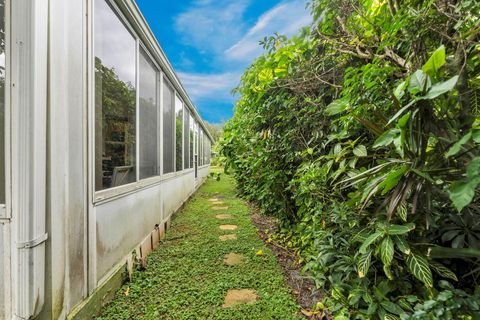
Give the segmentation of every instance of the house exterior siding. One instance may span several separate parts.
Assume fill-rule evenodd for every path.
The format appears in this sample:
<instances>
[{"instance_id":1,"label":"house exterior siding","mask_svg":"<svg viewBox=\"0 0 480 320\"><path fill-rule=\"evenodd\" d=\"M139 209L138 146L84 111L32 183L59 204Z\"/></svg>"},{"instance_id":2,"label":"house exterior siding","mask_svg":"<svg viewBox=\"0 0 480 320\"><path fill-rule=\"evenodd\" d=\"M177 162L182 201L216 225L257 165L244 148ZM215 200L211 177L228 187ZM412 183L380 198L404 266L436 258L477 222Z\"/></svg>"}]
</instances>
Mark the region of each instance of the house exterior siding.
<instances>
[{"instance_id":1,"label":"house exterior siding","mask_svg":"<svg viewBox=\"0 0 480 320\"><path fill-rule=\"evenodd\" d=\"M211 136L168 60L133 0L7 0L7 10L11 16L7 39L7 45L11 51L7 73L7 124L4 129L7 137L5 156L7 173L4 183L7 187L6 203L0 215L0 319L66 319L107 282L111 275L123 268L134 252L142 254L141 246L157 240L151 234L166 224L172 216L203 182L209 174L210 167L208 163L198 167L198 177L195 177L195 166L190 167L191 159L183 159L184 166L189 168L166 174L161 174L163 154L162 83L168 80L191 117L209 140ZM95 1L106 1L135 39L138 52L143 49L159 71L158 94L158 170L157 174L141 180L138 174L134 182L101 190L96 190L95 139L95 62L94 39ZM141 155L138 150L138 125L137 121L136 149L137 167ZM22 272L32 272L32 279L22 279ZM200 151L195 146L192 158ZM138 117L139 101L137 97L136 105Z\"/></svg>"}]
</instances>

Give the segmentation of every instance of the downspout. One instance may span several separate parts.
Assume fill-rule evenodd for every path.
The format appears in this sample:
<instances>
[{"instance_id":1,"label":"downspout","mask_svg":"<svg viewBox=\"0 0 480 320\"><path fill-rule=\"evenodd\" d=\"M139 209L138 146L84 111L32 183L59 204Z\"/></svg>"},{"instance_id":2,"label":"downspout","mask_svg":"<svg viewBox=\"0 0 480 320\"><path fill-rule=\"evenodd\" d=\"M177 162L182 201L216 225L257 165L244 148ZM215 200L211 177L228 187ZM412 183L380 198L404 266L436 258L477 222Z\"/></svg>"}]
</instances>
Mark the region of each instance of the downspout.
<instances>
[{"instance_id":1,"label":"downspout","mask_svg":"<svg viewBox=\"0 0 480 320\"><path fill-rule=\"evenodd\" d=\"M12 280L13 315L14 319L32 319L43 309L45 290L45 242L48 237L46 233L46 140L47 110L48 12L48 0L13 0L12 5L12 146L12 219L13 224L12 259Z\"/></svg>"}]
</instances>

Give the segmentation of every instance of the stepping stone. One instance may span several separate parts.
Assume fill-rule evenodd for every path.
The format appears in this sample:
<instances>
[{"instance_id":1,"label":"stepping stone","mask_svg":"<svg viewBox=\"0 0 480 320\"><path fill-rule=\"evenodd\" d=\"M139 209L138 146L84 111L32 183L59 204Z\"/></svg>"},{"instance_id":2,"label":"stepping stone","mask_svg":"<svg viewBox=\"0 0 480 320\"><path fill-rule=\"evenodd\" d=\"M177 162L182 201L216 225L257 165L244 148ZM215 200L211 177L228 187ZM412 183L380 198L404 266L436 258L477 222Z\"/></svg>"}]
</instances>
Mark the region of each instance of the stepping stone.
<instances>
[{"instance_id":1,"label":"stepping stone","mask_svg":"<svg viewBox=\"0 0 480 320\"><path fill-rule=\"evenodd\" d=\"M223 220L226 219L230 219L235 218L230 214L220 214L215 216L217 217L215 218Z\"/></svg>"},{"instance_id":2,"label":"stepping stone","mask_svg":"<svg viewBox=\"0 0 480 320\"><path fill-rule=\"evenodd\" d=\"M230 266L234 266L242 263L244 257L242 254L230 253L226 255L225 254L224 263L225 265Z\"/></svg>"},{"instance_id":3,"label":"stepping stone","mask_svg":"<svg viewBox=\"0 0 480 320\"><path fill-rule=\"evenodd\" d=\"M251 289L230 289L228 291L223 304L221 308L228 308L235 305L242 304L254 304L259 298L255 291Z\"/></svg>"},{"instance_id":4,"label":"stepping stone","mask_svg":"<svg viewBox=\"0 0 480 320\"><path fill-rule=\"evenodd\" d=\"M216 198L211 198L207 200L211 202L216 202L220 200Z\"/></svg>"},{"instance_id":5,"label":"stepping stone","mask_svg":"<svg viewBox=\"0 0 480 320\"><path fill-rule=\"evenodd\" d=\"M226 206L216 206L212 207L212 210L218 211L221 210L226 210L230 207Z\"/></svg>"},{"instance_id":6,"label":"stepping stone","mask_svg":"<svg viewBox=\"0 0 480 320\"><path fill-rule=\"evenodd\" d=\"M219 236L219 239L222 241L233 240L237 240L237 238L236 234L227 234L229 235L225 235Z\"/></svg>"},{"instance_id":7,"label":"stepping stone","mask_svg":"<svg viewBox=\"0 0 480 320\"><path fill-rule=\"evenodd\" d=\"M221 225L218 227L222 230L228 230L233 231L231 230L235 230L239 227L236 225Z\"/></svg>"},{"instance_id":8,"label":"stepping stone","mask_svg":"<svg viewBox=\"0 0 480 320\"><path fill-rule=\"evenodd\" d=\"M211 203L214 205L222 205L225 203L221 201L216 201Z\"/></svg>"}]
</instances>

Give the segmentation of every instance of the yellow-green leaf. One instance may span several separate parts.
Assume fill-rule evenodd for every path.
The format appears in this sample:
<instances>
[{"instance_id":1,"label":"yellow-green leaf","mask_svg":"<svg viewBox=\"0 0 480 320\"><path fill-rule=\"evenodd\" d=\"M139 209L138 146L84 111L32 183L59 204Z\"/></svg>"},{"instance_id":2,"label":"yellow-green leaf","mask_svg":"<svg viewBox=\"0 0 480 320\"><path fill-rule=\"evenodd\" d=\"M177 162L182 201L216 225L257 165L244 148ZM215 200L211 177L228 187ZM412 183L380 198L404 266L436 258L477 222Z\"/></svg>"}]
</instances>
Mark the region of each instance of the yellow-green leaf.
<instances>
[{"instance_id":1,"label":"yellow-green leaf","mask_svg":"<svg viewBox=\"0 0 480 320\"><path fill-rule=\"evenodd\" d=\"M412 252L407 258L406 262L409 270L416 278L424 283L428 287L432 287L433 283L432 274L427 258L421 254L415 253Z\"/></svg>"},{"instance_id":2,"label":"yellow-green leaf","mask_svg":"<svg viewBox=\"0 0 480 320\"><path fill-rule=\"evenodd\" d=\"M422 70L426 73L431 76L434 76L438 71L445 63L445 48L442 44L438 49L437 48L422 68Z\"/></svg>"}]
</instances>

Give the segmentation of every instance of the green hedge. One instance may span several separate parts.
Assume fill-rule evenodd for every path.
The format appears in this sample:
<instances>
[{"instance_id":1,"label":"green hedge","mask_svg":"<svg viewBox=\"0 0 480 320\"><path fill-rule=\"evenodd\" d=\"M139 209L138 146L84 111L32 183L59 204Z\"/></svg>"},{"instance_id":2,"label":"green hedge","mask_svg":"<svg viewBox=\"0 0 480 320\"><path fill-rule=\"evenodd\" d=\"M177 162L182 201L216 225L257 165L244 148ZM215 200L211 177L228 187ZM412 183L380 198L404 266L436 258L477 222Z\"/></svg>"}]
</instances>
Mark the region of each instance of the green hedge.
<instances>
[{"instance_id":1,"label":"green hedge","mask_svg":"<svg viewBox=\"0 0 480 320\"><path fill-rule=\"evenodd\" d=\"M278 217L282 222L277 241L284 241L298 252L300 259L319 287L327 292L325 300L315 306L319 312L340 319L454 319L480 317L480 298L478 285L480 278L480 218L479 196L480 172L480 50L480 4L474 1L412 1L316 0L308 4L315 23L291 39L276 35L262 40L266 52L245 71L237 91L240 95L233 118L226 124L221 150L226 159L226 167L236 178L240 195L256 203L264 213Z\"/></svg>"}]
</instances>

